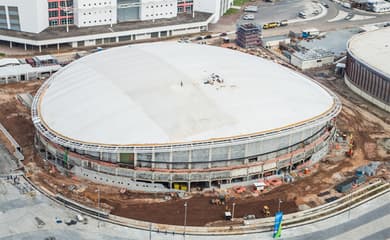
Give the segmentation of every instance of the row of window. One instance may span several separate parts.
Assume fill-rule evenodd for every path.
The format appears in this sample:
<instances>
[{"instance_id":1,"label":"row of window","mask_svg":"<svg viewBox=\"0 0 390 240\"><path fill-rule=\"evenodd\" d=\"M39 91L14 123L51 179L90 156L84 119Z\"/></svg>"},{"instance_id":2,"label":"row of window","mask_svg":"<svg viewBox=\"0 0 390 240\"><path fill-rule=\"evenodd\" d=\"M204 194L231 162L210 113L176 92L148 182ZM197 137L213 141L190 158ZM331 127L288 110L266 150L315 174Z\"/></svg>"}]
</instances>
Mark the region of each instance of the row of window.
<instances>
[{"instance_id":1,"label":"row of window","mask_svg":"<svg viewBox=\"0 0 390 240\"><path fill-rule=\"evenodd\" d=\"M159 5L152 5L150 6L146 6L146 8L159 8ZM164 7L164 6L162 3L160 6L161 8ZM170 5L166 4L165 6L167 7ZM173 5L174 4L170 4L171 8Z\"/></svg>"},{"instance_id":2,"label":"row of window","mask_svg":"<svg viewBox=\"0 0 390 240\"><path fill-rule=\"evenodd\" d=\"M96 2L92 4L91 3L87 4L83 4L83 8L84 7L90 6L88 7L95 6L100 6L104 5L103 6L107 5L111 5L111 1L107 2L106 0L105 2L101 2L97 3Z\"/></svg>"},{"instance_id":3,"label":"row of window","mask_svg":"<svg viewBox=\"0 0 390 240\"><path fill-rule=\"evenodd\" d=\"M178 7L178 13L192 12L192 8L194 7L191 6L186 6L185 8L183 7Z\"/></svg>"},{"instance_id":4,"label":"row of window","mask_svg":"<svg viewBox=\"0 0 390 240\"><path fill-rule=\"evenodd\" d=\"M56 10L54 11L49 11L49 18L61 16L73 16L73 13L64 11L62 10L58 11Z\"/></svg>"},{"instance_id":5,"label":"row of window","mask_svg":"<svg viewBox=\"0 0 390 240\"><path fill-rule=\"evenodd\" d=\"M84 21L83 22L84 25L88 23L88 24L97 23L110 23L112 19L100 19L98 20Z\"/></svg>"},{"instance_id":6,"label":"row of window","mask_svg":"<svg viewBox=\"0 0 390 240\"><path fill-rule=\"evenodd\" d=\"M151 15L147 14L144 16L148 17L151 16L149 17L154 17L163 16L164 14L163 13L157 14L159 13L155 14L149 14ZM169 15L173 15L173 12L170 12ZM168 12L165 12L165 16L166 15L168 15Z\"/></svg>"},{"instance_id":7,"label":"row of window","mask_svg":"<svg viewBox=\"0 0 390 240\"><path fill-rule=\"evenodd\" d=\"M49 10L54 9L58 9L60 7L69 7L73 6L73 0L68 0L66 1L50 2L48 2L48 8Z\"/></svg>"},{"instance_id":8,"label":"row of window","mask_svg":"<svg viewBox=\"0 0 390 240\"><path fill-rule=\"evenodd\" d=\"M92 14L96 15L97 14L103 14L103 12L99 12L101 11L97 12L84 12L83 14L84 16L88 15L92 15ZM104 11L104 14L110 13L113 11L109 10L108 12L106 11Z\"/></svg>"},{"instance_id":9,"label":"row of window","mask_svg":"<svg viewBox=\"0 0 390 240\"><path fill-rule=\"evenodd\" d=\"M73 18L69 18L67 23L67 19L63 19L59 20L58 19L50 20L49 23L50 26L55 26L60 25L71 24L75 23L73 22Z\"/></svg>"}]
</instances>

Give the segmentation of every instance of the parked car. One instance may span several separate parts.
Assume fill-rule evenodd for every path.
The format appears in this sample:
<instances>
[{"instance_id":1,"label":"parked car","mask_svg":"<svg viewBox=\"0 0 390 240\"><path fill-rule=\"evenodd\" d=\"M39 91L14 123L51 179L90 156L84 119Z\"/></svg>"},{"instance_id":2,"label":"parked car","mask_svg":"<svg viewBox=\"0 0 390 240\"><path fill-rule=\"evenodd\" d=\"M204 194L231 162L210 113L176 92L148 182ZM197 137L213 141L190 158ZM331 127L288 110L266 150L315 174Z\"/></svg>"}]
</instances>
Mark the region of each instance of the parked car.
<instances>
[{"instance_id":1,"label":"parked car","mask_svg":"<svg viewBox=\"0 0 390 240\"><path fill-rule=\"evenodd\" d=\"M258 7L253 5L248 5L250 6L246 6L244 9L244 12L257 12L258 11Z\"/></svg>"},{"instance_id":2,"label":"parked car","mask_svg":"<svg viewBox=\"0 0 390 240\"><path fill-rule=\"evenodd\" d=\"M325 8L329 8L329 5L327 3L323 2L321 3Z\"/></svg>"},{"instance_id":3,"label":"parked car","mask_svg":"<svg viewBox=\"0 0 390 240\"><path fill-rule=\"evenodd\" d=\"M255 18L256 17L252 14L245 14L243 17L244 20L254 20Z\"/></svg>"},{"instance_id":4,"label":"parked car","mask_svg":"<svg viewBox=\"0 0 390 240\"><path fill-rule=\"evenodd\" d=\"M221 37L226 36L229 35L225 32L221 33L220 36L223 36Z\"/></svg>"},{"instance_id":5,"label":"parked car","mask_svg":"<svg viewBox=\"0 0 390 240\"><path fill-rule=\"evenodd\" d=\"M199 36L194 39L197 41L199 41L204 39L203 36Z\"/></svg>"},{"instance_id":6,"label":"parked car","mask_svg":"<svg viewBox=\"0 0 390 240\"><path fill-rule=\"evenodd\" d=\"M69 225L74 225L78 222L74 219L67 219L65 222L66 225L71 226Z\"/></svg>"},{"instance_id":7,"label":"parked car","mask_svg":"<svg viewBox=\"0 0 390 240\"><path fill-rule=\"evenodd\" d=\"M279 22L279 26L287 26L288 24L288 20L282 20Z\"/></svg>"},{"instance_id":8,"label":"parked car","mask_svg":"<svg viewBox=\"0 0 390 240\"><path fill-rule=\"evenodd\" d=\"M348 14L344 19L346 20L349 20L353 18L354 16L355 15L351 12L349 13Z\"/></svg>"},{"instance_id":9,"label":"parked car","mask_svg":"<svg viewBox=\"0 0 390 240\"><path fill-rule=\"evenodd\" d=\"M207 35L203 38L206 39L211 39L212 37L212 35Z\"/></svg>"},{"instance_id":10,"label":"parked car","mask_svg":"<svg viewBox=\"0 0 390 240\"><path fill-rule=\"evenodd\" d=\"M384 24L384 27L389 27L390 26L390 22L388 22Z\"/></svg>"},{"instance_id":11,"label":"parked car","mask_svg":"<svg viewBox=\"0 0 390 240\"><path fill-rule=\"evenodd\" d=\"M306 18L306 13L302 11L298 13L298 16L302 18Z\"/></svg>"}]
</instances>

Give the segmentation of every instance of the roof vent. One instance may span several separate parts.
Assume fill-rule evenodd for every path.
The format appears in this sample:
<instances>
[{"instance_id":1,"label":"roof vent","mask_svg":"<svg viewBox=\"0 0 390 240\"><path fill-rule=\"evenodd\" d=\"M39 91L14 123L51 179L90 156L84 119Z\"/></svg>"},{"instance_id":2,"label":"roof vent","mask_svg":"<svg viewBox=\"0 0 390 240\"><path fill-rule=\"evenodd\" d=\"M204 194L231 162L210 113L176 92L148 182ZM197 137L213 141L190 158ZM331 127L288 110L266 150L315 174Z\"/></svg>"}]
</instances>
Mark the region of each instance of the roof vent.
<instances>
[{"instance_id":1,"label":"roof vent","mask_svg":"<svg viewBox=\"0 0 390 240\"><path fill-rule=\"evenodd\" d=\"M208 80L204 81L204 84L208 84L212 85L217 84L223 84L224 82L223 78L220 75L213 73L206 79Z\"/></svg>"}]
</instances>

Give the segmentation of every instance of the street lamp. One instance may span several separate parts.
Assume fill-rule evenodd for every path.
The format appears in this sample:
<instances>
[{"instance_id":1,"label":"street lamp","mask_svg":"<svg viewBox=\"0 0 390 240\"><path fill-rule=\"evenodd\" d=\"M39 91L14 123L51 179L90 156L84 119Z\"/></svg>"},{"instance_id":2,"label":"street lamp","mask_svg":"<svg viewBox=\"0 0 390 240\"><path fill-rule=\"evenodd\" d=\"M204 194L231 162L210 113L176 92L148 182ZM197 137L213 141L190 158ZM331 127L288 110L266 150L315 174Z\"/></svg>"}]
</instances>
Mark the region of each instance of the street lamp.
<instances>
[{"instance_id":1,"label":"street lamp","mask_svg":"<svg viewBox=\"0 0 390 240\"><path fill-rule=\"evenodd\" d=\"M233 202L232 207L232 220L231 218L232 222L234 218L235 206L236 205L235 202Z\"/></svg>"},{"instance_id":2,"label":"street lamp","mask_svg":"<svg viewBox=\"0 0 390 240\"><path fill-rule=\"evenodd\" d=\"M100 228L100 189L99 186L96 190L96 191L98 194L98 228Z\"/></svg>"},{"instance_id":3,"label":"street lamp","mask_svg":"<svg viewBox=\"0 0 390 240\"><path fill-rule=\"evenodd\" d=\"M282 202L279 197L278 202L278 212L280 212L280 206Z\"/></svg>"},{"instance_id":4,"label":"street lamp","mask_svg":"<svg viewBox=\"0 0 390 240\"><path fill-rule=\"evenodd\" d=\"M185 210L184 215L184 240L185 238L186 231L187 217L187 202L185 202L184 205Z\"/></svg>"}]
</instances>

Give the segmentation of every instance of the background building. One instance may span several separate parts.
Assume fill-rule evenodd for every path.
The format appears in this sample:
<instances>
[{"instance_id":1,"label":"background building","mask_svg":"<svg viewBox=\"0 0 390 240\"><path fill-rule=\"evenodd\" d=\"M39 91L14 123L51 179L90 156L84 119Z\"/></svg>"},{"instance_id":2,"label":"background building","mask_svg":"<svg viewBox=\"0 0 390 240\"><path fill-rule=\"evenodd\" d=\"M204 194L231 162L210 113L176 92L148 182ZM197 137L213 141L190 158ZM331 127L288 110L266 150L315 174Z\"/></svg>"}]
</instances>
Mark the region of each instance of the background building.
<instances>
[{"instance_id":1,"label":"background building","mask_svg":"<svg viewBox=\"0 0 390 240\"><path fill-rule=\"evenodd\" d=\"M354 36L349 40L347 48L347 58L346 67L345 82L353 91L374 104L390 112L390 70L389 66L390 46L390 28L383 28L378 30L367 32Z\"/></svg>"},{"instance_id":2,"label":"background building","mask_svg":"<svg viewBox=\"0 0 390 240\"><path fill-rule=\"evenodd\" d=\"M301 164L318 161L327 153L335 132L334 119L340 110L341 106L336 96L304 76L270 61L236 51L205 45L167 42L165 43L141 44L109 49L84 57L66 66L45 82L36 94L32 108L32 119L36 128L36 146L45 158L60 166L68 168L77 175L95 181L131 188L137 187L166 189L178 184L187 188L217 186L221 183L242 182L289 171Z\"/></svg>"},{"instance_id":3,"label":"background building","mask_svg":"<svg viewBox=\"0 0 390 240\"><path fill-rule=\"evenodd\" d=\"M306 70L316 68L318 68L332 64L334 61L334 55L335 54L330 51L322 49L314 48L316 49L311 49L307 51L298 52L294 52L291 56L290 63L295 66L302 70Z\"/></svg>"},{"instance_id":4,"label":"background building","mask_svg":"<svg viewBox=\"0 0 390 240\"><path fill-rule=\"evenodd\" d=\"M49 24L50 26L63 25L70 24L74 24L73 11L73 0L48 0L48 6Z\"/></svg>"},{"instance_id":5,"label":"background building","mask_svg":"<svg viewBox=\"0 0 390 240\"><path fill-rule=\"evenodd\" d=\"M73 10L74 14L74 21L76 26L81 27L104 25L117 24L117 4L116 0L74 0L74 6Z\"/></svg>"},{"instance_id":6,"label":"background building","mask_svg":"<svg viewBox=\"0 0 390 240\"><path fill-rule=\"evenodd\" d=\"M226 11L233 6L233 0L194 0L194 9L197 11L207 12L213 14L213 18L212 23L216 23L219 19L222 15L223 16Z\"/></svg>"},{"instance_id":7,"label":"background building","mask_svg":"<svg viewBox=\"0 0 390 240\"><path fill-rule=\"evenodd\" d=\"M40 32L45 29L49 26L48 19L48 4L47 0L0 0L0 28L26 32L31 32L35 33Z\"/></svg>"},{"instance_id":8,"label":"background building","mask_svg":"<svg viewBox=\"0 0 390 240\"><path fill-rule=\"evenodd\" d=\"M175 18L180 14L191 14L195 11L209 13L213 14L211 22L215 22L232 6L233 0L22 0L18 1L12 0L0 0L0 28L26 32L39 33L49 26L68 25L75 25L78 27L86 27L117 24L117 23L131 21L142 21Z\"/></svg>"}]
</instances>

